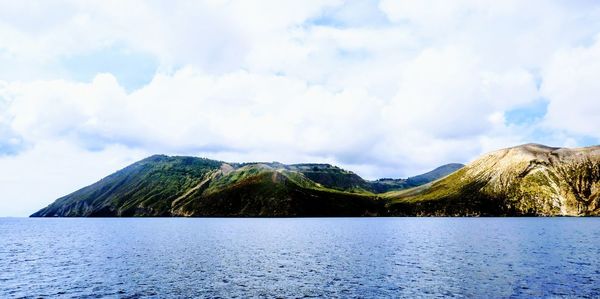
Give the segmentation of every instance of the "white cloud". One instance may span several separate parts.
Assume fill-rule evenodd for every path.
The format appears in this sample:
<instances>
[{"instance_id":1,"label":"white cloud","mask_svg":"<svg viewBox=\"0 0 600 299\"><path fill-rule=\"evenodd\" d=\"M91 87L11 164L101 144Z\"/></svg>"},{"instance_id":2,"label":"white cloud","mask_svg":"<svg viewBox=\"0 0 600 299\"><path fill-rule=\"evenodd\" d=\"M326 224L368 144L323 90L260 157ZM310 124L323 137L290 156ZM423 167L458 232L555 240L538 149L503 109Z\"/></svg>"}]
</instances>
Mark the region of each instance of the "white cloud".
<instances>
[{"instance_id":1,"label":"white cloud","mask_svg":"<svg viewBox=\"0 0 600 299\"><path fill-rule=\"evenodd\" d=\"M551 100L548 107L548 111L545 121L545 125L554 129L561 129L579 135L588 135L600 139L600 124L598 120L600 113L600 86L597 81L600 76L600 39L589 47L576 47L559 51L549 65L544 68L543 75L542 94Z\"/></svg>"},{"instance_id":2,"label":"white cloud","mask_svg":"<svg viewBox=\"0 0 600 299\"><path fill-rule=\"evenodd\" d=\"M4 96L11 99L10 112L12 129L32 143L42 140L67 139L84 145L90 139L148 147L156 150L187 151L211 149L234 149L238 151L246 151L270 148L275 151L322 152L330 150L331 154L358 151L363 146L373 143L378 136L365 131L377 128L375 120L379 110L378 101L361 89L333 92L322 86L310 86L303 81L272 75L260 75L243 72L236 72L221 76L214 76L185 69L170 75L158 74L148 86L127 95L113 77L107 74L100 75L90 84L55 81L8 85Z\"/></svg>"},{"instance_id":3,"label":"white cloud","mask_svg":"<svg viewBox=\"0 0 600 299\"><path fill-rule=\"evenodd\" d=\"M43 141L16 156L0 156L0 186L2 186L2 194L0 198L0 217L7 216L26 216L45 206L57 198L90 184L115 171L146 156L145 152L138 150L134 150L120 146L110 146L101 151L87 151L68 142L62 141L47 142Z\"/></svg>"},{"instance_id":4,"label":"white cloud","mask_svg":"<svg viewBox=\"0 0 600 299\"><path fill-rule=\"evenodd\" d=\"M106 145L117 144L158 152L188 154L200 152L204 153L233 152L246 160L268 157L286 162L296 162L302 157L327 158L331 162L353 165L371 164L400 167L404 176L410 171L449 161L441 153L454 144L477 143L476 138L504 124L494 120L493 114L535 98L534 83L526 74L475 72L476 68L455 49L427 52L404 70L397 96L390 100L371 95L366 89L349 87L340 91L285 76L255 74L243 71L217 76L186 68L171 75L158 74L149 85L128 94L110 74L99 75L90 83L77 83L62 81L43 81L28 83L7 84L4 97L10 99L11 128L29 143L57 140L68 140L85 148L96 149ZM513 90L511 99L499 97L497 90ZM417 148L420 153L431 152L431 156L412 157ZM455 156L463 162L467 155ZM256 156L258 151L269 155Z\"/></svg>"},{"instance_id":5,"label":"white cloud","mask_svg":"<svg viewBox=\"0 0 600 299\"><path fill-rule=\"evenodd\" d=\"M600 92L594 79L600 75L600 47L594 38L600 31L600 6L590 2L532 1L386 1L375 2L339 1L233 1L210 0L193 2L180 1L157 3L144 1L114 2L108 1L2 2L0 8L0 169L18 169L22 176L0 182L0 188L13 191L0 197L0 206L35 179L51 196L72 191L75 185L91 181L144 154L156 153L201 155L224 160L277 160L290 163L311 161L337 163L370 178L409 176L448 162L466 162L482 152L523 142L548 141L556 145L581 145L580 136L600 138L594 117L600 114L597 98ZM95 54L116 49L149 57L159 63L156 70L143 75L153 80L139 89L124 85L116 72L99 73L89 82L76 81L78 69L64 62L70 58L93 59ZM548 113L523 124L509 122L511 110L525 110L542 97L548 104ZM60 184L70 173L61 150L91 169L84 179ZM35 166L43 175L62 170L52 183L24 175ZM95 168L90 165L109 156L120 162ZM56 162L38 163L48 153ZM25 198L45 198L32 193ZM82 168L70 168L75 172L86 171Z\"/></svg>"},{"instance_id":6,"label":"white cloud","mask_svg":"<svg viewBox=\"0 0 600 299\"><path fill-rule=\"evenodd\" d=\"M418 165L433 165L455 160L464 162L466 158L480 151L480 138L494 132L499 139L505 134L513 132L500 132L505 128L502 113L507 110L534 100L537 95L535 83L531 75L523 70L507 70L501 73L495 73L486 69L475 53L458 47L449 47L444 49L427 49L405 67L401 76L398 92L387 104L382 111L385 127L389 128L384 141L386 145L379 154L385 158L394 157L393 161L408 161L400 164L409 169L422 169ZM410 145L410 149L404 149L404 145Z\"/></svg>"}]
</instances>

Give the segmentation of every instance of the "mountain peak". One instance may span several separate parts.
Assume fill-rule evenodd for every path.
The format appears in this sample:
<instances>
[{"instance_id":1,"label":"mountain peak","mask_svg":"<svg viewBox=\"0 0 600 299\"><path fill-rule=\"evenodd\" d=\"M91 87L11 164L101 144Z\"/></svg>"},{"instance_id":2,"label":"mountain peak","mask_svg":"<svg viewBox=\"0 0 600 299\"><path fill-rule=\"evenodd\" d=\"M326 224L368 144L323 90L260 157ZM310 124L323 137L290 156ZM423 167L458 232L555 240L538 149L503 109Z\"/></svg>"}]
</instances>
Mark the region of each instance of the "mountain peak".
<instances>
[{"instance_id":1,"label":"mountain peak","mask_svg":"<svg viewBox=\"0 0 600 299\"><path fill-rule=\"evenodd\" d=\"M202 158L179 156L154 155L131 165L90 185L61 198L32 216L276 216L351 216L374 215L437 215L441 216L464 215L600 215L600 147L570 148L551 147L538 144L525 144L488 153L465 166L457 163L441 166L427 173L405 179L386 179L367 181L356 174L333 165L311 163L288 165L275 162L267 163L228 163Z\"/></svg>"},{"instance_id":2,"label":"mountain peak","mask_svg":"<svg viewBox=\"0 0 600 299\"><path fill-rule=\"evenodd\" d=\"M328 164L309 163L289 165L276 162L229 163L202 158L182 156L152 155L110 175L93 184L58 199L52 204L31 216L210 216L292 216L296 215L313 216L325 215L334 216L355 216L384 213L383 201L374 200L379 193L411 187L405 180L394 180L382 183L367 181L350 171ZM426 177L421 183L426 183L438 177Z\"/></svg>"},{"instance_id":3,"label":"mountain peak","mask_svg":"<svg viewBox=\"0 0 600 299\"><path fill-rule=\"evenodd\" d=\"M413 213L440 214L517 215L600 215L600 147L573 148L575 149L550 147L537 144L525 144L488 153L470 163L464 168L441 180L435 182L430 186L425 186L397 194L395 201L398 207L405 207L407 202L415 203L420 202L419 211Z\"/></svg>"},{"instance_id":4,"label":"mountain peak","mask_svg":"<svg viewBox=\"0 0 600 299\"><path fill-rule=\"evenodd\" d=\"M515 148L519 148L524 150L535 151L533 152L541 151L545 152L549 151L553 151L561 148L559 147L554 147L536 143L526 143L528 144L524 144L514 147Z\"/></svg>"}]
</instances>

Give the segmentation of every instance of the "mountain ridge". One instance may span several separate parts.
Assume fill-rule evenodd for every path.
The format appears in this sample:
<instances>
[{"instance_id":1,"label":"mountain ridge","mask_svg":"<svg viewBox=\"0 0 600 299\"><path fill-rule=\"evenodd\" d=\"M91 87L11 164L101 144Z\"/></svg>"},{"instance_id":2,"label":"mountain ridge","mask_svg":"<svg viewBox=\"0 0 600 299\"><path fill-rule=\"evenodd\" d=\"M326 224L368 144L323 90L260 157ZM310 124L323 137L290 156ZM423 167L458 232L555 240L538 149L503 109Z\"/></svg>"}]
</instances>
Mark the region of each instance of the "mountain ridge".
<instances>
[{"instance_id":1,"label":"mountain ridge","mask_svg":"<svg viewBox=\"0 0 600 299\"><path fill-rule=\"evenodd\" d=\"M377 198L381 188L377 182L365 180L355 173L330 164L304 163L288 165L276 162L231 163L203 158L180 156L153 155L128 166L92 184L60 198L45 208L33 214L32 217L64 216L69 217L150 216L356 216L385 214L385 203ZM385 191L407 188L406 179L398 179L386 185ZM435 173L440 176L446 173Z\"/></svg>"},{"instance_id":2,"label":"mountain ridge","mask_svg":"<svg viewBox=\"0 0 600 299\"><path fill-rule=\"evenodd\" d=\"M150 216L211 216L262 217L336 216L600 216L600 146L573 148L562 148L530 143L489 152L466 164L446 164L422 175L401 179L365 180L353 172L329 164L305 163L288 165L276 162L260 163L231 163L195 157L155 155L132 164L90 185L58 199L47 207L33 214L32 217L71 216L79 217Z\"/></svg>"},{"instance_id":3,"label":"mountain ridge","mask_svg":"<svg viewBox=\"0 0 600 299\"><path fill-rule=\"evenodd\" d=\"M402 214L423 215L448 215L467 216L471 215L506 216L591 216L600 214L600 146L573 148L550 147L538 144L524 144L487 153L468 164L463 168L447 177L411 190L399 191L388 196L390 208Z\"/></svg>"}]
</instances>

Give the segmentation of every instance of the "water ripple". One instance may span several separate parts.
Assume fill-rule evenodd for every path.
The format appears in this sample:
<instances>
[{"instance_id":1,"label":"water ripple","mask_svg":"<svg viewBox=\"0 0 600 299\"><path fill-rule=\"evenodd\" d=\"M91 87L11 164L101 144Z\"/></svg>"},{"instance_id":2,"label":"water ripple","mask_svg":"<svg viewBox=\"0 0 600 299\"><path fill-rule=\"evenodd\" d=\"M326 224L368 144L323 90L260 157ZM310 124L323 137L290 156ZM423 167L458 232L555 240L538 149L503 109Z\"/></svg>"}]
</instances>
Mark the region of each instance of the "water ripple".
<instances>
[{"instance_id":1,"label":"water ripple","mask_svg":"<svg viewBox=\"0 0 600 299\"><path fill-rule=\"evenodd\" d=\"M363 298L370 297L600 297L600 218L542 218L362 218L246 219L21 219L0 218L0 298L64 297L69 298L223 297L227 298L272 297L312 298L317 297Z\"/></svg>"}]
</instances>

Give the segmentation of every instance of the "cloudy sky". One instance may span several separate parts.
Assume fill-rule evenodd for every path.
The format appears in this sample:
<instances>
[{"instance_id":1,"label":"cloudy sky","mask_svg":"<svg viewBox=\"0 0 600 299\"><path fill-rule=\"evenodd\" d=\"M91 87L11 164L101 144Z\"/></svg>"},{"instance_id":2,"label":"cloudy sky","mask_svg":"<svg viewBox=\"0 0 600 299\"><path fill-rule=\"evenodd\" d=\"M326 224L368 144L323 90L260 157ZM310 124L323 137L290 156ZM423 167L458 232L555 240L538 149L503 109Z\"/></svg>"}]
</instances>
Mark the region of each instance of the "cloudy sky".
<instances>
[{"instance_id":1,"label":"cloudy sky","mask_svg":"<svg viewBox=\"0 0 600 299\"><path fill-rule=\"evenodd\" d=\"M521 143L535 142L558 146L583 146L600 143L600 6L597 1L522 1L518 0L490 1L465 0L447 1L351 1L211 0L201 1L0 1L0 216L26 216L56 199L153 153L201 156L228 161L330 162L345 167L367 178L410 176L449 162L467 162L484 152Z\"/></svg>"}]
</instances>

